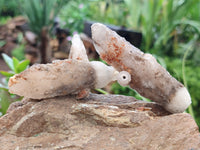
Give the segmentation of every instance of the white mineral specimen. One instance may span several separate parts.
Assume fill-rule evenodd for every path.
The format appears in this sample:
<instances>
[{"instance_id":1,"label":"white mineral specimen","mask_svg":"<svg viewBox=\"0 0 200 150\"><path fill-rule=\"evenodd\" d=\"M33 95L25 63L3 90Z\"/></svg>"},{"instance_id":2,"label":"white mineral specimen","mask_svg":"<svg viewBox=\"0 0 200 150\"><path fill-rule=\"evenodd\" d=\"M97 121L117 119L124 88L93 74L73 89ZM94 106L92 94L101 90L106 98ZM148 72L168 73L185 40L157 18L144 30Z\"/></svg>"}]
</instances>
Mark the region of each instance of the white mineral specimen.
<instances>
[{"instance_id":1,"label":"white mineral specimen","mask_svg":"<svg viewBox=\"0 0 200 150\"><path fill-rule=\"evenodd\" d=\"M78 61L83 61L88 62L90 63L95 70L96 80L95 79L96 85L95 83L95 88L102 88L106 86L111 82L116 80L116 74L118 73L113 67L105 65L105 64L99 61L93 61L89 62L87 55L85 47L83 43L78 34L75 34L72 39L72 46L71 46L69 58L74 59Z\"/></svg>"},{"instance_id":2,"label":"white mineral specimen","mask_svg":"<svg viewBox=\"0 0 200 150\"><path fill-rule=\"evenodd\" d=\"M183 88L178 89L174 96L171 100L170 103L166 104L165 108L169 111L173 113L182 112L191 104L191 100L190 95L188 91L185 87L181 87Z\"/></svg>"},{"instance_id":3,"label":"white mineral specimen","mask_svg":"<svg viewBox=\"0 0 200 150\"><path fill-rule=\"evenodd\" d=\"M156 60L151 54L145 54L137 48L132 45L123 38L121 37L115 32L111 30L104 25L99 23L92 24L92 39L93 37L95 47L101 58L107 62L108 64L113 66L116 70L120 71L124 71L128 72L131 76L130 87L134 89L143 96L148 98L160 104L167 110L173 113L177 113L182 112L191 104L191 100L190 95L185 87L168 73Z\"/></svg>"},{"instance_id":4,"label":"white mineral specimen","mask_svg":"<svg viewBox=\"0 0 200 150\"><path fill-rule=\"evenodd\" d=\"M96 75L96 81L95 88L102 88L108 85L110 82L115 81L118 74L118 70L117 72L112 66L108 66L103 63L99 61L91 61L90 63L93 67L95 69Z\"/></svg>"},{"instance_id":5,"label":"white mineral specimen","mask_svg":"<svg viewBox=\"0 0 200 150\"><path fill-rule=\"evenodd\" d=\"M96 77L96 81L95 88L102 88L106 86L111 82L116 80L116 76L118 72L113 68L113 67L105 65L105 64L99 61L91 61L90 63L95 70ZM78 34L75 34L72 39L72 46L70 52L69 58L74 59L80 61L82 61L89 62L86 51L85 47Z\"/></svg>"},{"instance_id":6,"label":"white mineral specimen","mask_svg":"<svg viewBox=\"0 0 200 150\"><path fill-rule=\"evenodd\" d=\"M127 86L131 80L131 76L128 72L124 71L123 71L119 72L119 74L117 75L117 79L118 83L122 86Z\"/></svg>"},{"instance_id":7,"label":"white mineral specimen","mask_svg":"<svg viewBox=\"0 0 200 150\"><path fill-rule=\"evenodd\" d=\"M84 45L79 36L75 34L72 40L72 45L70 53L70 59L62 60L57 60L50 64L42 64L34 65L29 68L21 73L14 76L9 80L9 92L22 96L29 98L36 99L51 98L51 97L68 95L70 94L74 94L78 95L77 98L82 98L86 97L89 93L89 89L96 88L102 88L112 81L116 80L116 76L118 73L113 67L105 65L101 62L93 61L89 62Z\"/></svg>"},{"instance_id":8,"label":"white mineral specimen","mask_svg":"<svg viewBox=\"0 0 200 150\"><path fill-rule=\"evenodd\" d=\"M31 66L31 67L19 74L17 74L10 78L9 83L9 92L12 93L29 98L36 99L50 98L53 97L58 96L62 96L77 93L82 91L85 89L90 89L95 87L96 74L94 68L89 64L90 63L73 60L62 60L49 64L40 64Z\"/></svg>"},{"instance_id":9,"label":"white mineral specimen","mask_svg":"<svg viewBox=\"0 0 200 150\"><path fill-rule=\"evenodd\" d=\"M69 58L72 59L89 62L86 52L84 45L78 34L75 34L72 39L72 45L70 51Z\"/></svg>"}]
</instances>

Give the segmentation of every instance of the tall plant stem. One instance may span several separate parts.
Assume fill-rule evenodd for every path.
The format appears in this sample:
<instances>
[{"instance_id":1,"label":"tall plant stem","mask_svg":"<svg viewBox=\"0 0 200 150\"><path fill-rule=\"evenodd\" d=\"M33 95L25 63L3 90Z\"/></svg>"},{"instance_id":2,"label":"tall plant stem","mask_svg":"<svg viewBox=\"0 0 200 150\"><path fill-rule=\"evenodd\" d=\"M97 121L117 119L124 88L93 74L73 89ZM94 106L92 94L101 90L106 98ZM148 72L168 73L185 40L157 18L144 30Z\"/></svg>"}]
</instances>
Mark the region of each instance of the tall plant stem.
<instances>
[{"instance_id":1,"label":"tall plant stem","mask_svg":"<svg viewBox=\"0 0 200 150\"><path fill-rule=\"evenodd\" d=\"M186 88L188 89L187 84L187 82L185 72L185 63L188 53L192 50L192 46L188 47L188 48L184 54L182 62L182 68L183 82ZM191 104L188 109L188 113L195 119L195 118L193 110L192 104Z\"/></svg>"},{"instance_id":2,"label":"tall plant stem","mask_svg":"<svg viewBox=\"0 0 200 150\"><path fill-rule=\"evenodd\" d=\"M97 91L101 93L107 95L105 94L109 94L109 93L101 89L94 89Z\"/></svg>"}]
</instances>

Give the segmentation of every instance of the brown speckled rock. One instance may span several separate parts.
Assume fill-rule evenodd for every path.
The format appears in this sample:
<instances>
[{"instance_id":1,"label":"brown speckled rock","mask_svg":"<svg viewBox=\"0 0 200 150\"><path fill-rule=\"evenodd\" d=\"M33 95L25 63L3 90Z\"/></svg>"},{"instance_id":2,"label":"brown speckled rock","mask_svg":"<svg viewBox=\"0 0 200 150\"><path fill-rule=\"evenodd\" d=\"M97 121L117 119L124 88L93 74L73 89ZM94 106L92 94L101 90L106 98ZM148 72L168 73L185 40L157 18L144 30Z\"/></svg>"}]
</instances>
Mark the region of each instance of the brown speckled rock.
<instances>
[{"instance_id":1,"label":"brown speckled rock","mask_svg":"<svg viewBox=\"0 0 200 150\"><path fill-rule=\"evenodd\" d=\"M26 99L11 106L7 114L0 118L0 150L26 150L30 149L39 150L47 150L51 149L59 150L63 149L70 150L133 150L179 150L198 149L200 146L200 138L198 128L195 122L190 115L185 113L171 114L165 111L158 104L138 101L132 97L121 96L117 95L102 95L92 94L86 99L77 101L72 97L60 97L38 101Z\"/></svg>"}]
</instances>

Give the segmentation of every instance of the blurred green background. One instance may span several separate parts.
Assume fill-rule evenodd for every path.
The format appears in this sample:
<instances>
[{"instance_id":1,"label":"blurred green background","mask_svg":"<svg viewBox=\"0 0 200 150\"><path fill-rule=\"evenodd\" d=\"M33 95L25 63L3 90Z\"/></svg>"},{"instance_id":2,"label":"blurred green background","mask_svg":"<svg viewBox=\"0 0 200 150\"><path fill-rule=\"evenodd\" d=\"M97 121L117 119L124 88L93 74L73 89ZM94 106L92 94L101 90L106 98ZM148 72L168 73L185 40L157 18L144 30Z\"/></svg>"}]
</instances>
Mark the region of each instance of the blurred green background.
<instances>
[{"instance_id":1,"label":"blurred green background","mask_svg":"<svg viewBox=\"0 0 200 150\"><path fill-rule=\"evenodd\" d=\"M119 26L142 33L142 40L140 48L142 51L153 54L161 65L167 69L170 73L173 76L185 85L188 89L192 98L192 104L187 111L194 117L198 125L200 126L200 64L200 0L47 0L0 0L0 25L4 25L12 18L20 15L25 16L28 20L28 24L31 30L40 37L40 32L43 27L47 26L51 29L55 17L59 17L60 23L60 27L69 29L71 33L75 32L82 33L84 26L84 21L89 20ZM134 91L127 87L122 87L115 82L111 87L111 93L129 95L134 96L139 99L145 99ZM0 97L2 114L6 113L4 107L8 107L9 103L5 105L5 99L8 99L8 94L3 93ZM23 58L23 44L21 44L21 50L17 51L17 55ZM5 90L5 85L1 85L0 94ZM4 45L5 41L0 39L0 48ZM49 36L53 36L50 33Z\"/></svg>"}]
</instances>

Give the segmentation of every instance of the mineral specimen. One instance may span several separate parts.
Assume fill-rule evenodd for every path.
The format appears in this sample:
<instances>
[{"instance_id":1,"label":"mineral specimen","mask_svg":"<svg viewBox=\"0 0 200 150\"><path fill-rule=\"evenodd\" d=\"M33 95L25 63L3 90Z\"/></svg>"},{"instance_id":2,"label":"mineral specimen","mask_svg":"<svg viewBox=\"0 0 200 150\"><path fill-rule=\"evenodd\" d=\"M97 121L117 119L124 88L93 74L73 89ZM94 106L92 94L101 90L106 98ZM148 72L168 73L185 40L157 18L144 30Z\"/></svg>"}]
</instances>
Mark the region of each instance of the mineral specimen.
<instances>
[{"instance_id":1,"label":"mineral specimen","mask_svg":"<svg viewBox=\"0 0 200 150\"><path fill-rule=\"evenodd\" d=\"M112 81L116 80L116 76L118 73L113 67L105 65L101 62L95 61L89 62L84 46L78 35L75 35L72 40L72 45L70 53L70 59L62 60L57 60L52 63L48 64L39 64L31 66L31 67L19 74L17 74L10 78L9 83L9 92L22 96L29 98L36 99L41 99L72 94L78 95L77 98L83 98L87 96L90 91L87 89L101 88L105 86Z\"/></svg>"},{"instance_id":2,"label":"mineral specimen","mask_svg":"<svg viewBox=\"0 0 200 150\"><path fill-rule=\"evenodd\" d=\"M131 76L131 81L124 84L129 83L130 87L134 89L143 96L152 100L160 104L167 110L173 113L177 113L182 112L191 104L191 100L190 95L185 87L168 73L166 69L161 66L151 54L144 53L137 48L132 45L123 38L121 37L115 32L111 30L104 25L99 23L92 24L92 39L93 37L95 47L101 58L107 62L108 64L113 66L116 70L121 71L125 71L127 72L123 79L128 79L129 73Z\"/></svg>"}]
</instances>

